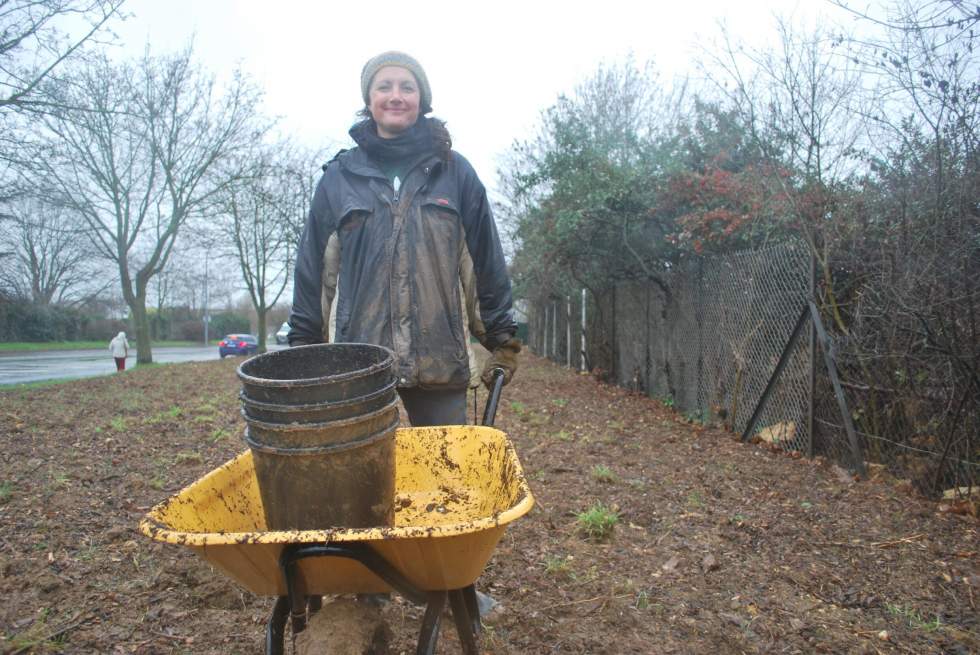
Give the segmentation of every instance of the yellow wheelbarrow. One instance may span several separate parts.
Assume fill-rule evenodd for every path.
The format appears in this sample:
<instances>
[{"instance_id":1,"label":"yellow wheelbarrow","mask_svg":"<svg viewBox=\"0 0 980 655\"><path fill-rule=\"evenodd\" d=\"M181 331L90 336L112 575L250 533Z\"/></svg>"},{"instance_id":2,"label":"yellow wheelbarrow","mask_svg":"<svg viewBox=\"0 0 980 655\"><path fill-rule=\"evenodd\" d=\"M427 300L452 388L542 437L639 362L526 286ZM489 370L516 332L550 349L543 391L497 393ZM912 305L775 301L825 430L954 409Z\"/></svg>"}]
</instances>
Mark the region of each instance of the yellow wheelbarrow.
<instances>
[{"instance_id":1,"label":"yellow wheelbarrow","mask_svg":"<svg viewBox=\"0 0 980 655\"><path fill-rule=\"evenodd\" d=\"M388 527L290 531L266 531L265 516L250 452L246 452L215 469L148 513L140 524L141 532L156 541L187 546L254 594L278 597L266 629L266 653L283 654L286 619L290 616L293 635L305 629L307 614L320 608L322 594L398 592L411 601L426 606L416 653L434 654L442 612L449 601L464 653L476 655L480 620L474 585L509 523L530 511L534 501L513 447L504 433L491 427L502 382L498 379L487 405L482 426L453 426L399 429L396 434L396 508L394 525Z\"/></svg>"}]
</instances>

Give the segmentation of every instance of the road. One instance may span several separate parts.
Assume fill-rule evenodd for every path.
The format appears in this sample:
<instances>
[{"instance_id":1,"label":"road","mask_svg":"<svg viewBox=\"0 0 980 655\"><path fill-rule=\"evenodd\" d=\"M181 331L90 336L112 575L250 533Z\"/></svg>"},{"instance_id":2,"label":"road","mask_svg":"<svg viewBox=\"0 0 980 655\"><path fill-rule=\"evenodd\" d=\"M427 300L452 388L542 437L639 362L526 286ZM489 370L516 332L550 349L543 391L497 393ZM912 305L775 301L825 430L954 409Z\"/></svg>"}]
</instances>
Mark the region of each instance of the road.
<instances>
[{"instance_id":1,"label":"road","mask_svg":"<svg viewBox=\"0 0 980 655\"><path fill-rule=\"evenodd\" d=\"M115 364L107 350L54 350L0 355L0 385L17 384L55 379L91 377L115 373ZM152 352L154 363L171 363L191 361L202 361L218 359L218 348L215 346L201 347L156 347ZM127 369L135 365L135 349L131 349L131 354L127 359ZM284 346L268 345L269 350L279 349Z\"/></svg>"}]
</instances>

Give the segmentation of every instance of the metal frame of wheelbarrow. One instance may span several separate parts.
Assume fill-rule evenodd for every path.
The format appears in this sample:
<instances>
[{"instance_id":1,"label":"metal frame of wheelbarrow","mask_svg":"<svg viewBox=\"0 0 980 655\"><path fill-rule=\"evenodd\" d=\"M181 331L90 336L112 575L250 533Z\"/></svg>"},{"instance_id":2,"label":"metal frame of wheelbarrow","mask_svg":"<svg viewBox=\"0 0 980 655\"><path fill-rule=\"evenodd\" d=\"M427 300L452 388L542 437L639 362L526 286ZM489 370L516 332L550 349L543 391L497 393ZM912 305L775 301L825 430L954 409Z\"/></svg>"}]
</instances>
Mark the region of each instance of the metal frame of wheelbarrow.
<instances>
[{"instance_id":1,"label":"metal frame of wheelbarrow","mask_svg":"<svg viewBox=\"0 0 980 655\"><path fill-rule=\"evenodd\" d=\"M319 610L322 605L321 597L304 595L302 576L298 564L303 559L315 557L340 557L357 561L411 602L426 605L415 655L433 655L437 644L442 615L448 599L464 655L478 655L477 638L482 628L475 587L473 584L461 589L430 591L423 591L414 586L394 567L378 553L365 544L357 542L328 542L320 544L294 544L286 547L280 557L279 563L288 595L278 597L267 624L266 637L266 655L285 655L285 623L290 620L293 637L306 628L307 616ZM504 381L504 371L498 368L493 371L493 382L481 424L492 427Z\"/></svg>"}]
</instances>

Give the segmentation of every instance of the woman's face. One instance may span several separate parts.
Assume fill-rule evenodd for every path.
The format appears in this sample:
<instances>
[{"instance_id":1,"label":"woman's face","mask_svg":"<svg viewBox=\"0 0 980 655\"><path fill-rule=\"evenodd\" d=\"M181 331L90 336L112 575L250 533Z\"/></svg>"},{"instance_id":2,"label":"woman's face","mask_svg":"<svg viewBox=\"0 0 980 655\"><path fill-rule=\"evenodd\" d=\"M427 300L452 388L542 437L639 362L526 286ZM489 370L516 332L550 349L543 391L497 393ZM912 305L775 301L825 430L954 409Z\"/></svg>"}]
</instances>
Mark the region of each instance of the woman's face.
<instances>
[{"instance_id":1,"label":"woman's face","mask_svg":"<svg viewBox=\"0 0 980 655\"><path fill-rule=\"evenodd\" d=\"M414 76L409 70L396 66L387 66L378 70L371 83L369 94L369 110L377 126L378 135L384 138L393 138L412 126L418 120L420 99L419 87Z\"/></svg>"}]
</instances>

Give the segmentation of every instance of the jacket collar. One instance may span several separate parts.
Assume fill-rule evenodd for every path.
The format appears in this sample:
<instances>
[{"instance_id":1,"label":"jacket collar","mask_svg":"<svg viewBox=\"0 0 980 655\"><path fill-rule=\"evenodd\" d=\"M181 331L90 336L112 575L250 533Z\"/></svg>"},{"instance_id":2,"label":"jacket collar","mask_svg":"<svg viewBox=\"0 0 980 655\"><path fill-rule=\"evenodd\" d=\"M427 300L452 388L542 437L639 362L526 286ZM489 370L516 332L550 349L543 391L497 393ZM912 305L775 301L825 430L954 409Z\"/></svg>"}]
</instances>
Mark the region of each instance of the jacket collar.
<instances>
[{"instance_id":1,"label":"jacket collar","mask_svg":"<svg viewBox=\"0 0 980 655\"><path fill-rule=\"evenodd\" d=\"M338 161L343 169L353 174L365 177L387 179L380 169L361 147L356 147L342 153L338 157ZM411 165L410 170L420 166L426 166L432 168L442 160L433 152L422 156Z\"/></svg>"}]
</instances>

